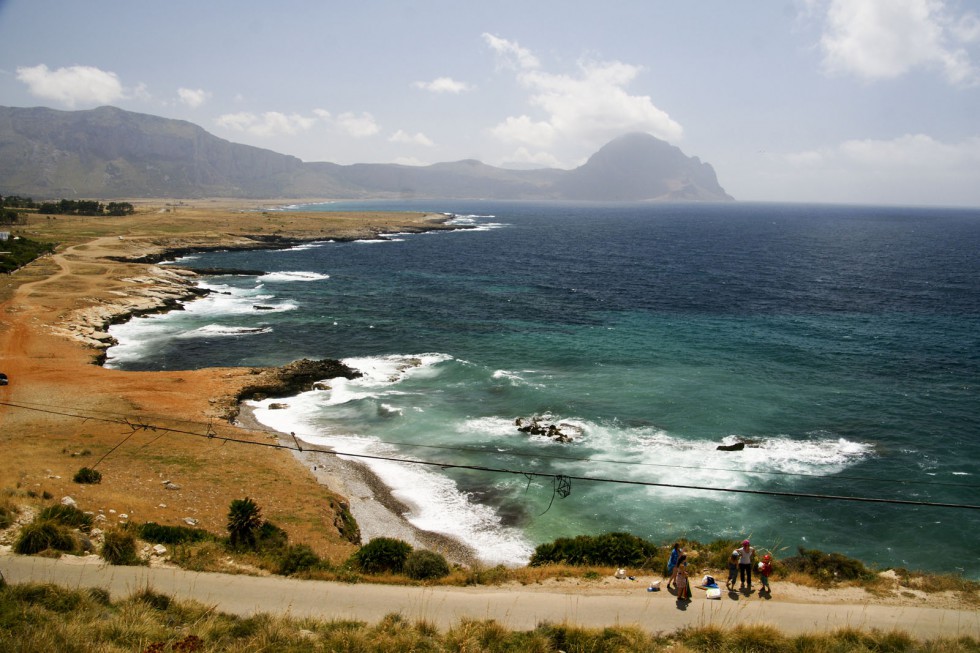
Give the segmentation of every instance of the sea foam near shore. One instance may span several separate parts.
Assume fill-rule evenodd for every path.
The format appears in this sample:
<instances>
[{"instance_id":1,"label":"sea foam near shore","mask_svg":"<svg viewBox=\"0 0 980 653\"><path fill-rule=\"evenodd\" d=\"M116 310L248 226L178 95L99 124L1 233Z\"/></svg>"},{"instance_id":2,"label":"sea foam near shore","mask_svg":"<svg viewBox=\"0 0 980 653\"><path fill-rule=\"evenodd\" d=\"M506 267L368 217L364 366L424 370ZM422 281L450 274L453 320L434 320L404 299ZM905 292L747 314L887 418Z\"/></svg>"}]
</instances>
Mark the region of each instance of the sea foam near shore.
<instances>
[{"instance_id":1,"label":"sea foam near shore","mask_svg":"<svg viewBox=\"0 0 980 653\"><path fill-rule=\"evenodd\" d=\"M534 548L518 529L503 525L494 508L476 502L458 487L454 481L422 465L403 461L417 458L376 437L332 430L323 420L329 423L341 416L349 418L372 407L377 414L369 418L396 419L404 412L384 402L385 397L401 394L398 384L407 377L438 374L433 368L451 357L438 354L423 354L415 356L362 357L343 360L365 376L352 380L339 378L324 381L330 389L315 390L284 399L247 402L258 422L283 433L290 433L309 445L333 450L339 456L365 466L382 481L396 500L409 509L402 517L418 529L448 536L473 547L478 558L485 564L516 564L526 562Z\"/></svg>"}]
</instances>

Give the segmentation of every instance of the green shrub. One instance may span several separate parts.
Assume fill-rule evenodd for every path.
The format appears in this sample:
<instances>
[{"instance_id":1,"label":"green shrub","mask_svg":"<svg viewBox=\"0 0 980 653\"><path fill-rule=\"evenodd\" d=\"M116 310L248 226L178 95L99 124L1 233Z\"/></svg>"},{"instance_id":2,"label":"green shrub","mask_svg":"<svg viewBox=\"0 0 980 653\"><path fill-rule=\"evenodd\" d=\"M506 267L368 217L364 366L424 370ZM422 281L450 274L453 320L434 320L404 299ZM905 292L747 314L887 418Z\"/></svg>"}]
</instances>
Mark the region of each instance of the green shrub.
<instances>
[{"instance_id":1,"label":"green shrub","mask_svg":"<svg viewBox=\"0 0 980 653\"><path fill-rule=\"evenodd\" d=\"M800 547L798 556L787 558L781 561L781 565L785 570L801 572L827 582L869 579L875 574L860 561L837 553L825 553L819 550L805 549Z\"/></svg>"},{"instance_id":2,"label":"green shrub","mask_svg":"<svg viewBox=\"0 0 980 653\"><path fill-rule=\"evenodd\" d=\"M372 540L358 550L353 556L354 561L362 571L369 573L380 573L387 572L400 573L403 569L407 557L412 550L412 546L403 541L392 538L380 537Z\"/></svg>"},{"instance_id":3,"label":"green shrub","mask_svg":"<svg viewBox=\"0 0 980 653\"><path fill-rule=\"evenodd\" d=\"M231 502L228 518L227 528L230 536L229 541L233 548L255 548L256 542L256 534L262 523L261 511L257 504L249 498L237 499Z\"/></svg>"},{"instance_id":4,"label":"green shrub","mask_svg":"<svg viewBox=\"0 0 980 653\"><path fill-rule=\"evenodd\" d=\"M60 504L56 504L43 509L38 516L38 520L49 520L54 521L62 525L78 529L84 532L89 532L93 524L93 517L85 513L74 506Z\"/></svg>"},{"instance_id":5,"label":"green shrub","mask_svg":"<svg viewBox=\"0 0 980 653\"><path fill-rule=\"evenodd\" d=\"M625 533L611 533L598 536L580 536L573 538L560 538L551 543L539 545L530 559L529 566L536 566L552 563L560 563L577 565L619 566L637 568L651 568L655 564L658 551L656 545L635 536Z\"/></svg>"},{"instance_id":6,"label":"green shrub","mask_svg":"<svg viewBox=\"0 0 980 653\"><path fill-rule=\"evenodd\" d=\"M321 560L309 546L300 544L300 545L289 546L286 550L281 561L279 569L279 574L286 576L317 567L321 564Z\"/></svg>"},{"instance_id":7,"label":"green shrub","mask_svg":"<svg viewBox=\"0 0 980 653\"><path fill-rule=\"evenodd\" d=\"M269 521L264 521L256 532L256 549L267 553L278 554L284 552L288 546L288 534L281 528Z\"/></svg>"},{"instance_id":8,"label":"green shrub","mask_svg":"<svg viewBox=\"0 0 980 653\"><path fill-rule=\"evenodd\" d=\"M204 541L210 537L209 533L203 529L180 526L161 525L154 522L148 522L135 527L138 537L148 542L171 545Z\"/></svg>"},{"instance_id":9,"label":"green shrub","mask_svg":"<svg viewBox=\"0 0 980 653\"><path fill-rule=\"evenodd\" d=\"M73 478L74 482L81 484L97 484L101 482L102 478L102 474L98 471L94 469L86 467L82 467L76 473Z\"/></svg>"},{"instance_id":10,"label":"green shrub","mask_svg":"<svg viewBox=\"0 0 980 653\"><path fill-rule=\"evenodd\" d=\"M449 565L444 556L438 553L426 550L414 550L409 553L404 564L404 573L414 580L425 580L441 578L449 575L450 571Z\"/></svg>"},{"instance_id":11,"label":"green shrub","mask_svg":"<svg viewBox=\"0 0 980 653\"><path fill-rule=\"evenodd\" d=\"M136 539L134 535L127 531L120 529L115 529L105 533L105 537L101 553L101 557L108 563L114 565L134 565L139 564L139 560L136 554Z\"/></svg>"},{"instance_id":12,"label":"green shrub","mask_svg":"<svg viewBox=\"0 0 980 653\"><path fill-rule=\"evenodd\" d=\"M14 546L14 551L19 554L30 555L36 554L46 550L69 552L76 550L77 546L76 540L69 529L63 525L51 520L37 519L23 528Z\"/></svg>"}]
</instances>

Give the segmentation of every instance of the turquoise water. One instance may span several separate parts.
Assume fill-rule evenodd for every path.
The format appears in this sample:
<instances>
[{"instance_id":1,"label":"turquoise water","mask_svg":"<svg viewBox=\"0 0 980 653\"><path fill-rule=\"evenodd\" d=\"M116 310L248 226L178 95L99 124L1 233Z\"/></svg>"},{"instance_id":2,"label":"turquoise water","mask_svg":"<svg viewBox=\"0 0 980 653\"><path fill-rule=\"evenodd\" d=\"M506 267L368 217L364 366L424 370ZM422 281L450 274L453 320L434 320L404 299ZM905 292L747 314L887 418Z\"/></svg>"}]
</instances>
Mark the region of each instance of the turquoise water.
<instances>
[{"instance_id":1,"label":"turquoise water","mask_svg":"<svg viewBox=\"0 0 980 653\"><path fill-rule=\"evenodd\" d=\"M288 399L285 411L256 406L260 420L340 451L493 469L455 469L374 461L370 465L408 506L413 523L476 543L487 562L522 563L536 544L559 536L624 530L656 541L752 537L755 545L789 556L800 546L843 552L876 564L980 574L976 510L732 493L691 487L882 498L931 503L980 504L980 420L976 400L980 358L980 211L783 205L614 205L464 202L394 202L355 207L455 212L461 231L387 237L376 242L322 243L284 251L206 254L181 264L266 269L265 276L222 276L205 281L218 292L179 311L112 328L121 345L110 350L109 365L129 369L279 364L302 357L344 359L366 377ZM518 432L514 419L534 416L561 425L574 441L563 443ZM733 453L715 447L746 439L754 445ZM572 477L567 497L557 493L557 476Z\"/></svg>"}]
</instances>

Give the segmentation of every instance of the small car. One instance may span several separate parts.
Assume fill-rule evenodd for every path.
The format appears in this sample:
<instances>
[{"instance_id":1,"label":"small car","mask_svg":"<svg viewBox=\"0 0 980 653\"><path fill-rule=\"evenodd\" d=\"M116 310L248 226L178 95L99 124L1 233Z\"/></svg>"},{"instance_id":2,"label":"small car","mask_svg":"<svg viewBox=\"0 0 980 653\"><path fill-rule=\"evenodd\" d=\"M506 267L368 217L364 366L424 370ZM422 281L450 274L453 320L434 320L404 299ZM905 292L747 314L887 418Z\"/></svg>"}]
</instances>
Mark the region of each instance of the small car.
<instances>
[{"instance_id":1,"label":"small car","mask_svg":"<svg viewBox=\"0 0 980 653\"><path fill-rule=\"evenodd\" d=\"M8 378L6 374L4 373L0 373L0 386L3 386L8 385Z\"/></svg>"}]
</instances>

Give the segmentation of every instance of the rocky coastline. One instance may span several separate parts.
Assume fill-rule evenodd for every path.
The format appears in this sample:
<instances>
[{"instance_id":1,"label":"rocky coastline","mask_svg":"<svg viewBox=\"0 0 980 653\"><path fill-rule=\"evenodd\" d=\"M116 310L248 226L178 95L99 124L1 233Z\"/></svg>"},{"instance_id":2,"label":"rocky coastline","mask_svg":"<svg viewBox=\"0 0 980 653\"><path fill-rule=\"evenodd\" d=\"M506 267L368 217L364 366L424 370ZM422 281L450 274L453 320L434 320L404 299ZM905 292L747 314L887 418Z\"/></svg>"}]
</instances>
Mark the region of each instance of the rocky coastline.
<instances>
[{"instance_id":1,"label":"rocky coastline","mask_svg":"<svg viewBox=\"0 0 980 653\"><path fill-rule=\"evenodd\" d=\"M107 331L110 326L147 315L183 309L183 303L207 296L211 292L198 286L200 276L229 274L260 275L266 271L222 268L193 270L175 265L157 265L189 255L216 251L272 249L285 249L312 242L323 241L324 237L250 237L246 239L234 238L193 242L189 239L142 243L146 246L137 255L101 257L118 265L135 267L139 273L122 279L126 289L72 312L50 331L73 339L98 352L92 362L103 366L109 348L116 342ZM411 509L399 501L370 469L354 460L342 459L327 448L297 442L290 434L276 432L273 436L279 443L292 449L297 460L312 472L318 483L346 497L348 503L342 507L354 515L362 542L381 536L399 538L415 546L440 552L453 562L470 565L479 563L475 551L464 543L444 535L417 529L405 519ZM327 378L359 378L360 373L339 361L302 359L279 367L249 368L236 392L208 399L213 410L230 424L249 430L271 432L257 421L245 402L249 400L286 397L311 390ZM446 223L452 216L438 216L431 223L398 228L399 233L459 229ZM328 238L335 241L352 241L372 237L362 235Z\"/></svg>"}]
</instances>

